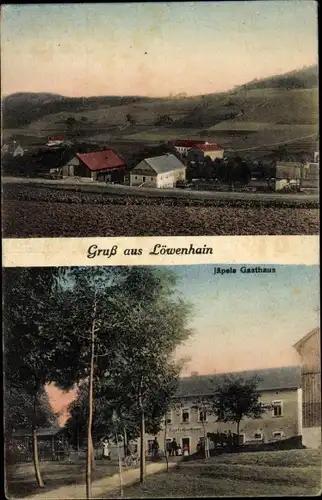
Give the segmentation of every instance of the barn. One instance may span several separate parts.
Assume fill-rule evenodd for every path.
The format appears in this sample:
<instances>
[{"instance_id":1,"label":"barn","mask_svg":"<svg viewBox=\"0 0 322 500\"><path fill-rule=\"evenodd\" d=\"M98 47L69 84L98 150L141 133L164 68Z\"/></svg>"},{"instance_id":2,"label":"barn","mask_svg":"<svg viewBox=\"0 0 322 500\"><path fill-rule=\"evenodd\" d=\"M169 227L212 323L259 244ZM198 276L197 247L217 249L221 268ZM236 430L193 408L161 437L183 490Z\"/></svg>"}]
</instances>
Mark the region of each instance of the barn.
<instances>
[{"instance_id":1,"label":"barn","mask_svg":"<svg viewBox=\"0 0 322 500\"><path fill-rule=\"evenodd\" d=\"M94 181L109 182L124 182L124 175L126 166L124 161L111 149L107 148L101 151L85 153L77 153L67 164L63 166L63 177L71 177L88 178Z\"/></svg>"}]
</instances>

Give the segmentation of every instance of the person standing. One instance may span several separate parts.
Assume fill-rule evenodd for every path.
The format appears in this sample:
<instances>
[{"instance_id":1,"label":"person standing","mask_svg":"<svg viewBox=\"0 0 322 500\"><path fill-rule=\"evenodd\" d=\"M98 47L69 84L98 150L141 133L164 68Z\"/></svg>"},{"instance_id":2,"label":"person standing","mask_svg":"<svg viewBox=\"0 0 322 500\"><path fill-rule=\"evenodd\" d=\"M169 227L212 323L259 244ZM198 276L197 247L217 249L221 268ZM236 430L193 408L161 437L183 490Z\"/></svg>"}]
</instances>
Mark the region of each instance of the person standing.
<instances>
[{"instance_id":1,"label":"person standing","mask_svg":"<svg viewBox=\"0 0 322 500\"><path fill-rule=\"evenodd\" d=\"M178 444L177 446L176 438L173 438L172 445L172 456L176 456L177 454Z\"/></svg>"},{"instance_id":2,"label":"person standing","mask_svg":"<svg viewBox=\"0 0 322 500\"><path fill-rule=\"evenodd\" d=\"M104 439L102 445L103 443L103 459L108 459L109 461L111 457L110 456L109 444L107 439Z\"/></svg>"}]
</instances>

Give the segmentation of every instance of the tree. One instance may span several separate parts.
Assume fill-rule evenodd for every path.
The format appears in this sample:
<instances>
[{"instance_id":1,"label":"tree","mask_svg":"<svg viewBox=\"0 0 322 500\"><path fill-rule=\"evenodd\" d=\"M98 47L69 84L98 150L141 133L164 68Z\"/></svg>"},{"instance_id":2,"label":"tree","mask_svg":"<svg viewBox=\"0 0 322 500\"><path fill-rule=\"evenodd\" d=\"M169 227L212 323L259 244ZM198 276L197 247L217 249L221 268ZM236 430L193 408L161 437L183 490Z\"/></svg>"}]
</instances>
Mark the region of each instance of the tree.
<instances>
[{"instance_id":1,"label":"tree","mask_svg":"<svg viewBox=\"0 0 322 500\"><path fill-rule=\"evenodd\" d=\"M260 380L256 377L246 380L239 378L226 379L223 385L216 388L212 402L212 411L217 417L217 421L228 422L234 422L237 426L237 441L239 446L239 433L240 423L244 417L255 418L261 418L262 414L266 412L268 406L265 406L259 401L260 397L257 387Z\"/></svg>"},{"instance_id":2,"label":"tree","mask_svg":"<svg viewBox=\"0 0 322 500\"><path fill-rule=\"evenodd\" d=\"M114 295L114 315L119 318L117 331L118 345L117 366L113 369L113 374L117 387L117 391L124 400L133 405L139 417L140 451L140 481L144 482L145 472L145 459L144 436L147 429L146 415L152 411L154 422L149 431L157 432L160 428L162 419L166 412L166 403L170 400L168 396L171 391L167 389L162 395L163 389L177 377L177 366L172 357L174 349L192 333L187 327L188 315L190 310L190 306L175 296L176 277L173 273L146 267L131 268L120 268L120 284Z\"/></svg>"},{"instance_id":3,"label":"tree","mask_svg":"<svg viewBox=\"0 0 322 500\"><path fill-rule=\"evenodd\" d=\"M71 349L69 337L64 331L57 329L56 320L59 315L56 305L56 300L59 293L59 280L62 272L57 268L9 268L4 270L4 341L5 345L4 366L6 384L19 390L23 387L31 399L33 406L32 428L33 438L33 455L35 474L39 487L44 486L39 467L38 453L37 430L39 399L46 384L53 382L58 383L61 388L68 388L72 386L76 371L78 346L76 341L75 350Z\"/></svg>"},{"instance_id":4,"label":"tree","mask_svg":"<svg viewBox=\"0 0 322 500\"><path fill-rule=\"evenodd\" d=\"M133 114L132 116L129 112L126 116L126 121L130 124L128 125L133 125L137 122L136 121L133 116Z\"/></svg>"}]
</instances>

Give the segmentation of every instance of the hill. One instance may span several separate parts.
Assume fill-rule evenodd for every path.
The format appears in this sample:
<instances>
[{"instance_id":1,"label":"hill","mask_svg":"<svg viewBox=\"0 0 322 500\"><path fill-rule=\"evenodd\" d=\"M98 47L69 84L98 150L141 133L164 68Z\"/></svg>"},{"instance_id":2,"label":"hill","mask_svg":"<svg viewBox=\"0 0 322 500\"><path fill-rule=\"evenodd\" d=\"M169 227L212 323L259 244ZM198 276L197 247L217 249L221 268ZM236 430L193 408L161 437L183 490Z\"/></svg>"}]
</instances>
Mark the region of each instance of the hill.
<instances>
[{"instance_id":1,"label":"hill","mask_svg":"<svg viewBox=\"0 0 322 500\"><path fill-rule=\"evenodd\" d=\"M304 149L315 142L318 131L318 107L317 66L312 66L280 75L250 82L227 92L190 97L178 96L174 99L168 98L154 98L135 96L103 96L83 98L75 98L46 93L21 93L11 95L3 99L2 106L4 128L9 136L19 134L29 136L45 137L54 133L102 142L117 140L155 142L181 137L200 138L221 142L225 148L233 148L239 150L253 149L258 146L299 140Z\"/></svg>"}]
</instances>

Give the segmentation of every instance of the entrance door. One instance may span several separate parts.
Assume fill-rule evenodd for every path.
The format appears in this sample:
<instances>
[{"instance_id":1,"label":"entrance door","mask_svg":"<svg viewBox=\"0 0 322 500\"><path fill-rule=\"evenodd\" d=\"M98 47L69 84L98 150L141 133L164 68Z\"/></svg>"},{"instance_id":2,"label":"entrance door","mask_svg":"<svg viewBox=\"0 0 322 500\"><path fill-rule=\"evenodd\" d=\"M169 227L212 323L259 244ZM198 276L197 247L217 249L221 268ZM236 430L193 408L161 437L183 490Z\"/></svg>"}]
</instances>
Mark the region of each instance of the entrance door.
<instances>
[{"instance_id":1,"label":"entrance door","mask_svg":"<svg viewBox=\"0 0 322 500\"><path fill-rule=\"evenodd\" d=\"M189 455L190 453L190 438L188 437L184 438L182 438L182 450L183 456L186 449L188 452Z\"/></svg>"},{"instance_id":2,"label":"entrance door","mask_svg":"<svg viewBox=\"0 0 322 500\"><path fill-rule=\"evenodd\" d=\"M146 182L146 177L144 175L142 179L143 183Z\"/></svg>"}]
</instances>

